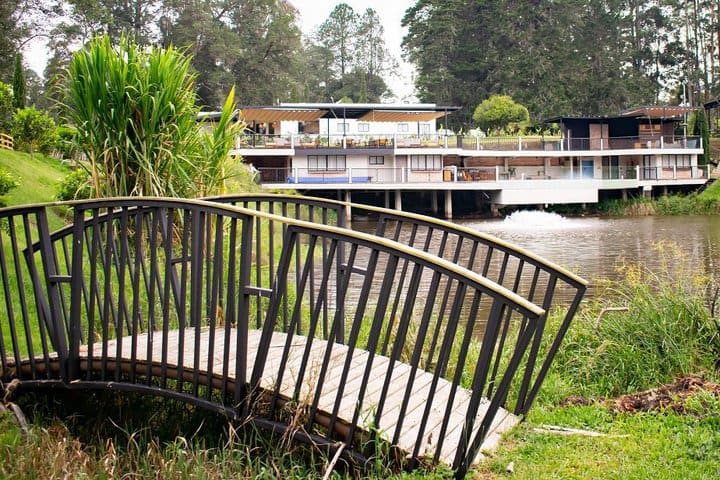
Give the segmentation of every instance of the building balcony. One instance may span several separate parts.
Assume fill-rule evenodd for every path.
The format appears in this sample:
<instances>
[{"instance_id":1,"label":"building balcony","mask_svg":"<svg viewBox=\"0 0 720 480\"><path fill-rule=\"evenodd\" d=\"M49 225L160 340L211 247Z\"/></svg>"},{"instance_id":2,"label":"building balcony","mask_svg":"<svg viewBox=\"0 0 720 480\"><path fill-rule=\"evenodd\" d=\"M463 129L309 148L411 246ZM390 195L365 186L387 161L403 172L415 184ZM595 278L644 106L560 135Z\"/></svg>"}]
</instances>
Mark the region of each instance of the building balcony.
<instances>
[{"instance_id":1,"label":"building balcony","mask_svg":"<svg viewBox=\"0 0 720 480\"><path fill-rule=\"evenodd\" d=\"M404 154L420 149L434 149L441 153L469 156L542 156L549 157L611 155L644 155L656 153L702 153L700 138L693 136L618 137L608 138L571 138L531 136L527 137L485 137L454 135L450 136L435 134L420 135L410 134L364 135L280 135L253 134L236 137L235 152L241 155L273 154L292 155L304 150L341 150L360 154L360 150L385 150L394 154Z\"/></svg>"},{"instance_id":2,"label":"building balcony","mask_svg":"<svg viewBox=\"0 0 720 480\"><path fill-rule=\"evenodd\" d=\"M407 168L384 167L340 168L332 170L324 170L301 168L258 168L258 182L268 185L310 189L320 189L340 185L357 189L365 188L400 187L415 184L436 184L439 189L462 189L486 187L498 187L515 182L597 181L606 186L640 186L650 183L677 184L695 184L704 183L709 177L709 166L698 167L694 166L681 167L675 166L653 167L632 166L606 167L589 171L577 167L557 166L546 168L540 166L508 167L481 167L463 168L451 166L438 169L426 170Z\"/></svg>"}]
</instances>

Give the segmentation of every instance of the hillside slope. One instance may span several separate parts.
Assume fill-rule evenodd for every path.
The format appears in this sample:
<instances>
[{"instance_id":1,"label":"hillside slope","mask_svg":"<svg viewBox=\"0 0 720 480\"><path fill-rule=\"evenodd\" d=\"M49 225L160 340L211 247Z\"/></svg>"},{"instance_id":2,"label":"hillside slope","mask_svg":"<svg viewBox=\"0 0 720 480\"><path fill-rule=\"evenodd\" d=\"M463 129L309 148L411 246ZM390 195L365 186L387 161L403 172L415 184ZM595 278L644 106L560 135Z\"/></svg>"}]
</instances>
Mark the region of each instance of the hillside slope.
<instances>
[{"instance_id":1,"label":"hillside slope","mask_svg":"<svg viewBox=\"0 0 720 480\"><path fill-rule=\"evenodd\" d=\"M4 198L6 206L51 202L55 200L56 188L58 184L70 170L56 159L36 153L32 159L28 153L0 149L0 167L8 171L19 183L18 187L11 190ZM60 220L61 209L55 209L59 217L50 219L51 227L58 227L66 222Z\"/></svg>"}]
</instances>

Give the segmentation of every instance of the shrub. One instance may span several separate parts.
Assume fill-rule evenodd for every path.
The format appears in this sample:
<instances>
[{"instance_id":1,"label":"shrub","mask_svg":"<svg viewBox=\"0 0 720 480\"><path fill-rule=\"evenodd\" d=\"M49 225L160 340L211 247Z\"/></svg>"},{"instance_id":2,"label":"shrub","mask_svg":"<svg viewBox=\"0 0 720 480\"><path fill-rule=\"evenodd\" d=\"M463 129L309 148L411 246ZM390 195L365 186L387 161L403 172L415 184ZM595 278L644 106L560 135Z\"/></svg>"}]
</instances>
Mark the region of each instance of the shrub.
<instances>
[{"instance_id":1,"label":"shrub","mask_svg":"<svg viewBox=\"0 0 720 480\"><path fill-rule=\"evenodd\" d=\"M597 396L613 396L649 388L671 381L673 376L701 372L714 372L717 367L715 363L720 356L720 323L714 318L706 303L710 279L694 271L677 245L662 242L655 247L664 262L660 272L655 273L640 265L624 264L620 266L621 280L607 283L597 296L594 304L582 311L569 331L556 359L556 371L569 378L582 394ZM625 306L628 311L610 311L602 315L603 308Z\"/></svg>"},{"instance_id":2,"label":"shrub","mask_svg":"<svg viewBox=\"0 0 720 480\"><path fill-rule=\"evenodd\" d=\"M93 189L91 183L91 178L88 172L82 168L78 168L65 176L63 180L58 184L56 196L58 200L64 201L93 198Z\"/></svg>"},{"instance_id":3,"label":"shrub","mask_svg":"<svg viewBox=\"0 0 720 480\"><path fill-rule=\"evenodd\" d=\"M70 124L78 125L78 143L89 162L93 186L99 196L149 195L154 196L197 197L220 191L227 174L228 154L238 127L232 120L234 109L233 91L228 95L220 120L210 134L197 121L199 109L196 105L194 75L190 74L190 59L172 47L166 49L141 47L126 38L121 38L117 46L106 36L92 40L87 48L75 53L67 71L64 109Z\"/></svg>"},{"instance_id":4,"label":"shrub","mask_svg":"<svg viewBox=\"0 0 720 480\"><path fill-rule=\"evenodd\" d=\"M77 141L77 137L78 133L77 128L64 125L57 126L56 135L56 141L54 147L55 151L59 153L61 159L76 159L79 152Z\"/></svg>"},{"instance_id":5,"label":"shrub","mask_svg":"<svg viewBox=\"0 0 720 480\"><path fill-rule=\"evenodd\" d=\"M31 156L37 151L48 154L55 144L56 136L56 128L54 120L45 112L30 107L17 110L13 117L12 135L14 136L15 143L22 148L27 148Z\"/></svg>"}]
</instances>

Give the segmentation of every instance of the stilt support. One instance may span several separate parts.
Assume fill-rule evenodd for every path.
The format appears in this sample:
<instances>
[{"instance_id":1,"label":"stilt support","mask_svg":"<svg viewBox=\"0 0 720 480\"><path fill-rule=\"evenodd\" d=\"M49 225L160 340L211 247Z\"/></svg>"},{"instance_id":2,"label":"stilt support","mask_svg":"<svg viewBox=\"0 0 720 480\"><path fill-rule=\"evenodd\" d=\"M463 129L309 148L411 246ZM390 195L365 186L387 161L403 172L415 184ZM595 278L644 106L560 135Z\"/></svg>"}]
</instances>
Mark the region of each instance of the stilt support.
<instances>
[{"instance_id":1,"label":"stilt support","mask_svg":"<svg viewBox=\"0 0 720 480\"><path fill-rule=\"evenodd\" d=\"M444 210L446 219L451 220L453 216L452 207L452 191L448 189L445 193L445 208ZM435 193L437 192L432 192Z\"/></svg>"}]
</instances>

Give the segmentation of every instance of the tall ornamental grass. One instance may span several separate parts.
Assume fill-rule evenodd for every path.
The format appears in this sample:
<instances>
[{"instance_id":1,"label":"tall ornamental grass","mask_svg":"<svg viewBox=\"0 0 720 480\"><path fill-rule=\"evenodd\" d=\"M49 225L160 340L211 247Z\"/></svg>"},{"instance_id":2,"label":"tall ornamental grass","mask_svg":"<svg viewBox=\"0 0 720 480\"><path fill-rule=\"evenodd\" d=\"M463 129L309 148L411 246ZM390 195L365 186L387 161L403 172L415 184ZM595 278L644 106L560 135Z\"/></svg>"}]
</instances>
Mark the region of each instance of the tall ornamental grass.
<instances>
[{"instance_id":1,"label":"tall ornamental grass","mask_svg":"<svg viewBox=\"0 0 720 480\"><path fill-rule=\"evenodd\" d=\"M219 121L213 130L197 122L199 110L194 84L195 75L190 73L191 58L174 48L140 47L127 38L121 38L116 46L105 36L92 40L87 48L75 53L67 71L63 108L69 123L76 126L79 145L88 160L94 194L98 196L119 196L142 195L151 196L194 197L222 192L224 181L231 173L228 169L228 154L240 126L232 121L234 105L234 88L228 95Z\"/></svg>"},{"instance_id":2,"label":"tall ornamental grass","mask_svg":"<svg viewBox=\"0 0 720 480\"><path fill-rule=\"evenodd\" d=\"M675 376L691 374L702 374L717 377L720 364L720 321L716 316L717 292L716 282L691 263L679 245L665 242L656 245L656 253L662 260L659 271L651 271L641 265L625 263L618 267L621 275L619 280L606 283L594 302L584 308L570 329L556 359L555 372L562 377L564 383L572 385L567 393L607 397L644 390L672 381ZM608 310L608 307L626 307L626 311Z\"/></svg>"}]
</instances>

